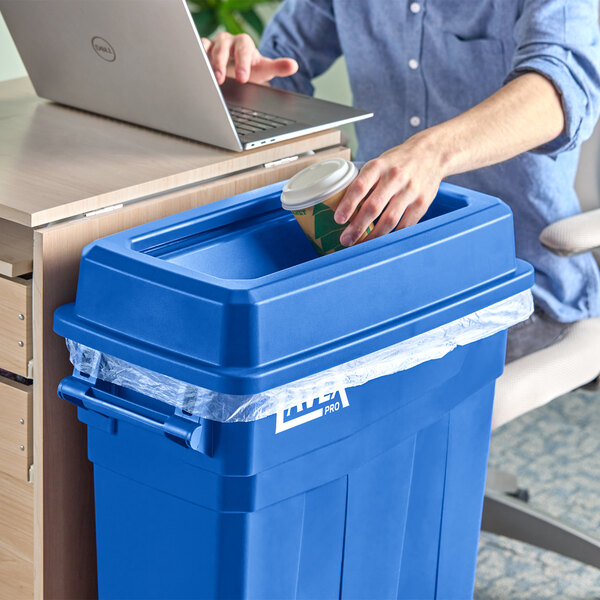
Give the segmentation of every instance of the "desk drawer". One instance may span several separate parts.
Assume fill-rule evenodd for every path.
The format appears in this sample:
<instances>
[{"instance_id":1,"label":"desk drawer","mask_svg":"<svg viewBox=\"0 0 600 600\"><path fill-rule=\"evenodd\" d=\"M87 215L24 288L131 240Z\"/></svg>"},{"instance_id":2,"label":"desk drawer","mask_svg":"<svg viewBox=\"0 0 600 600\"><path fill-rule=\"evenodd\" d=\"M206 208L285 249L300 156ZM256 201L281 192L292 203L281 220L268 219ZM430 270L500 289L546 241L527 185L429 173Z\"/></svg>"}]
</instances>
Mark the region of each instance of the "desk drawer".
<instances>
[{"instance_id":1,"label":"desk drawer","mask_svg":"<svg viewBox=\"0 0 600 600\"><path fill-rule=\"evenodd\" d=\"M28 377L28 364L32 357L31 299L31 279L0 277L0 368L20 375L24 377Z\"/></svg>"},{"instance_id":2,"label":"desk drawer","mask_svg":"<svg viewBox=\"0 0 600 600\"><path fill-rule=\"evenodd\" d=\"M11 476L21 481L27 482L29 467L32 462L32 419L31 415L32 405L32 385L25 385L0 376L0 472Z\"/></svg>"}]
</instances>

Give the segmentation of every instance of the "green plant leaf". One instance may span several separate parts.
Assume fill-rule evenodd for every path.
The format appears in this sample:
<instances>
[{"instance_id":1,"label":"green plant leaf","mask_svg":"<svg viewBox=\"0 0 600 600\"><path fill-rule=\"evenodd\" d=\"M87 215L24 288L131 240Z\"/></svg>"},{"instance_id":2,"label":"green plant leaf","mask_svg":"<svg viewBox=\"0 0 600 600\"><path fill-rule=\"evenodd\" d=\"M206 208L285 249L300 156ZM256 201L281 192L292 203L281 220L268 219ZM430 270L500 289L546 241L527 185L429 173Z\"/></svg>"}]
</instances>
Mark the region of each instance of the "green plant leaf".
<instances>
[{"instance_id":1,"label":"green plant leaf","mask_svg":"<svg viewBox=\"0 0 600 600\"><path fill-rule=\"evenodd\" d=\"M250 9L246 10L241 10L240 13L243 18L250 27L260 36L261 36L264 30L264 26L263 22L259 16L254 9Z\"/></svg>"},{"instance_id":2,"label":"green plant leaf","mask_svg":"<svg viewBox=\"0 0 600 600\"><path fill-rule=\"evenodd\" d=\"M199 34L203 37L208 37L219 27L219 21L216 14L213 10L202 10L204 11L193 12L192 17Z\"/></svg>"},{"instance_id":3,"label":"green plant leaf","mask_svg":"<svg viewBox=\"0 0 600 600\"><path fill-rule=\"evenodd\" d=\"M196 11L196 12L208 10L214 10L220 2L220 0L187 0L188 6L192 12Z\"/></svg>"},{"instance_id":4,"label":"green plant leaf","mask_svg":"<svg viewBox=\"0 0 600 600\"><path fill-rule=\"evenodd\" d=\"M232 34L236 35L244 32L244 28L234 15L225 8L225 5L223 5L218 9L219 20L224 26L227 31Z\"/></svg>"},{"instance_id":5,"label":"green plant leaf","mask_svg":"<svg viewBox=\"0 0 600 600\"><path fill-rule=\"evenodd\" d=\"M270 2L274 0L225 0L222 5L227 8L227 10L231 11L235 10L239 11L246 10L251 10L258 4Z\"/></svg>"}]
</instances>

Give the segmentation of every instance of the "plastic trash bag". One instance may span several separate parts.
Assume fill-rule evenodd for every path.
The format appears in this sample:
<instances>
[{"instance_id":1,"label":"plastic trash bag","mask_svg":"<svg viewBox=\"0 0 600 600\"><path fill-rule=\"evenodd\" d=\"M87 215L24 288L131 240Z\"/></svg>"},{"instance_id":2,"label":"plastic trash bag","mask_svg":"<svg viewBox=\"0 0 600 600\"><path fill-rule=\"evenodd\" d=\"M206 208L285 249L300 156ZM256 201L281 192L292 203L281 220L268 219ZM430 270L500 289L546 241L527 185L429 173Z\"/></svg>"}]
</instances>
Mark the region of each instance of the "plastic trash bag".
<instances>
[{"instance_id":1,"label":"plastic trash bag","mask_svg":"<svg viewBox=\"0 0 600 600\"><path fill-rule=\"evenodd\" d=\"M174 406L194 415L220 422L249 422L258 420L331 392L362 385L374 379L412 368L424 362L441 358L457 347L469 344L504 330L528 318L533 311L533 297L528 290L454 321L375 352L282 386L252 395L239 395L225 394L187 383L135 365L103 353L71 340L66 340L71 362L77 370L99 379L136 391Z\"/></svg>"}]
</instances>

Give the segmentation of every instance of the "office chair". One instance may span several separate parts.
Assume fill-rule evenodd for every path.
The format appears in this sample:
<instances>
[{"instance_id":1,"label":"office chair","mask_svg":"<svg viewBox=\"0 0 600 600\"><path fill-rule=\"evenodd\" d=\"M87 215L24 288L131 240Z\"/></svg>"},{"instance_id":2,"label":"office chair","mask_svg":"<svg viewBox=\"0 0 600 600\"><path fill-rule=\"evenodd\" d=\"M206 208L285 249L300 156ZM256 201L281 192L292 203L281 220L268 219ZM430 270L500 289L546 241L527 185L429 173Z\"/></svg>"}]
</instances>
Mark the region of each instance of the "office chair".
<instances>
[{"instance_id":1,"label":"office chair","mask_svg":"<svg viewBox=\"0 0 600 600\"><path fill-rule=\"evenodd\" d=\"M600 318L592 318L575 323L561 340L548 347L509 363L497 383L492 428L496 428L577 388L587 385L600 387ZM519 488L515 475L492 469L488 473L481 529L543 548L596 567L600 569L600 540L527 504L528 492ZM600 207L576 216L561 220L545 228L540 236L541 244L562 257L600 249ZM598 206L598 192L599 186L597 166L600 162L600 126L584 148L578 179L578 192L584 206Z\"/></svg>"}]
</instances>

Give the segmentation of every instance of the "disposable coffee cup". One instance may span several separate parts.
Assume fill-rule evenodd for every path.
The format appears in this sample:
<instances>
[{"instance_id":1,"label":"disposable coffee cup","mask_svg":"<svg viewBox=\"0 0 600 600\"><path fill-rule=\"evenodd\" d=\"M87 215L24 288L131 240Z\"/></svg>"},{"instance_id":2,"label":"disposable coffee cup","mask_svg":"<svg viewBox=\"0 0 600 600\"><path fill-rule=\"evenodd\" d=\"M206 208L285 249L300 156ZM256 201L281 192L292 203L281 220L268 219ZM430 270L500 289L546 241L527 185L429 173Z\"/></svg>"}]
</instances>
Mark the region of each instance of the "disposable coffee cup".
<instances>
[{"instance_id":1,"label":"disposable coffee cup","mask_svg":"<svg viewBox=\"0 0 600 600\"><path fill-rule=\"evenodd\" d=\"M339 158L333 158L313 164L294 175L284 186L281 198L283 208L292 212L301 227L319 254L324 255L346 248L340 242L340 237L349 223L342 225L335 222L334 213L348 187L358 174L358 170L352 162ZM362 242L372 229L372 223L358 241Z\"/></svg>"}]
</instances>

